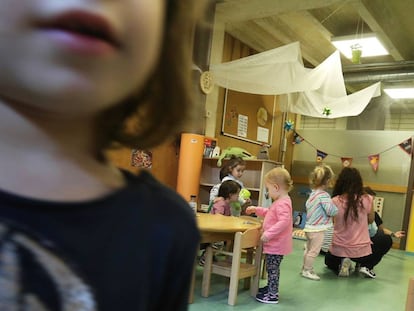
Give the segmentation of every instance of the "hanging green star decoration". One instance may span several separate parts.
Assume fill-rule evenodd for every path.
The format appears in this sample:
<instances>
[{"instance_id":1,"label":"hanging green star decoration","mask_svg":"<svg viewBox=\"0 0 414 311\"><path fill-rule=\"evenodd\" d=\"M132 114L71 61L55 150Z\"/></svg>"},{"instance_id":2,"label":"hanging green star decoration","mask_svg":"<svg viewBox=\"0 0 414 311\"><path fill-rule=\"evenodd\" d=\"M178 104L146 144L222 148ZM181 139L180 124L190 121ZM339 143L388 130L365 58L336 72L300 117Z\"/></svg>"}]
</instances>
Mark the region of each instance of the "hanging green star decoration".
<instances>
[{"instance_id":1,"label":"hanging green star decoration","mask_svg":"<svg viewBox=\"0 0 414 311\"><path fill-rule=\"evenodd\" d=\"M284 128L284 130L288 131L293 130L294 122L291 120L287 120L289 121L285 121Z\"/></svg>"},{"instance_id":2,"label":"hanging green star decoration","mask_svg":"<svg viewBox=\"0 0 414 311\"><path fill-rule=\"evenodd\" d=\"M323 115L328 116L331 114L331 109L327 107L325 107L322 113Z\"/></svg>"}]
</instances>

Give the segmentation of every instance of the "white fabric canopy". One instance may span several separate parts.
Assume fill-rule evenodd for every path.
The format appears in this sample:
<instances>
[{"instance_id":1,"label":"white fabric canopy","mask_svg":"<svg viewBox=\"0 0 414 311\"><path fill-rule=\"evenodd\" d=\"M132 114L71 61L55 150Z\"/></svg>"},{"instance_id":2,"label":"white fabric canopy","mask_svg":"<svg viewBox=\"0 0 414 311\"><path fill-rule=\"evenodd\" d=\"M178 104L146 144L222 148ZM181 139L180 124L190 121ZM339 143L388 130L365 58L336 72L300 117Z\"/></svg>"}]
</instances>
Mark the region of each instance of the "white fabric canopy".
<instances>
[{"instance_id":1,"label":"white fabric canopy","mask_svg":"<svg viewBox=\"0 0 414 311\"><path fill-rule=\"evenodd\" d=\"M268 95L282 95L281 106L282 111L287 111L307 116L335 118L349 116L354 116L360 114L368 104L371 98L380 95L380 82L365 89L347 96L343 77L339 51L335 52L313 70L303 66L299 43L295 42L278 48L229 62L211 65L210 70L214 77L214 83L225 88L248 93ZM330 115L323 114L325 108L330 109Z\"/></svg>"}]
</instances>

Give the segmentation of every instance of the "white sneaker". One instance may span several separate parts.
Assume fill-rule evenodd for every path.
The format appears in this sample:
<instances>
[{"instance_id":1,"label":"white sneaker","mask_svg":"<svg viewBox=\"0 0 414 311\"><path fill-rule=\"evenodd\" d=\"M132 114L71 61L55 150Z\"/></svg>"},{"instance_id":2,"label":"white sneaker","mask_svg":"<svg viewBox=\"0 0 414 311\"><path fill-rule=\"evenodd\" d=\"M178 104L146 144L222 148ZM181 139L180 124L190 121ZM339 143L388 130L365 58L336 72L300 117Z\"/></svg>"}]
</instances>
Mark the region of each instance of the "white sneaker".
<instances>
[{"instance_id":1,"label":"white sneaker","mask_svg":"<svg viewBox=\"0 0 414 311\"><path fill-rule=\"evenodd\" d=\"M302 270L302 276L309 279L314 280L320 280L320 277L312 270Z\"/></svg>"},{"instance_id":2,"label":"white sneaker","mask_svg":"<svg viewBox=\"0 0 414 311\"><path fill-rule=\"evenodd\" d=\"M348 277L349 275L350 269L352 265L352 261L348 258L343 258L340 266L338 276L341 277Z\"/></svg>"},{"instance_id":3,"label":"white sneaker","mask_svg":"<svg viewBox=\"0 0 414 311\"><path fill-rule=\"evenodd\" d=\"M373 270L371 270L366 267L362 267L359 269L359 273L365 276L366 277L372 278L376 278L376 275Z\"/></svg>"}]
</instances>

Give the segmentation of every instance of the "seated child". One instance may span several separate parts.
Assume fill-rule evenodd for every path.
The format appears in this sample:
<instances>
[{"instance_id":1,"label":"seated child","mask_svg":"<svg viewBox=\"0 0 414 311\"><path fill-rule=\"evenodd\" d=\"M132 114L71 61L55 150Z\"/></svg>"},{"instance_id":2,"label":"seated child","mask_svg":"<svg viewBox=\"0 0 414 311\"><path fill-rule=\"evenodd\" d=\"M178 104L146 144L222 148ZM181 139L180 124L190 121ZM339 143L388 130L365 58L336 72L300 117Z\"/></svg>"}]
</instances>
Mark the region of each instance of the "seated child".
<instances>
[{"instance_id":1,"label":"seated child","mask_svg":"<svg viewBox=\"0 0 414 311\"><path fill-rule=\"evenodd\" d=\"M221 185L219 189L218 196L215 200L212 208L210 212L212 214L220 214L226 216L231 216L231 202L238 202L239 193L241 189L240 185L236 182L232 180L225 180ZM208 244L202 244L200 248L204 250L199 260L199 264L202 266L205 262L205 250ZM213 247L217 249L223 247L224 243L221 241L213 243Z\"/></svg>"},{"instance_id":2,"label":"seated child","mask_svg":"<svg viewBox=\"0 0 414 311\"><path fill-rule=\"evenodd\" d=\"M226 180L221 184L219 189L218 196L214 201L213 206L210 212L212 214L221 214L227 216L231 216L231 202L238 202L239 197L239 193L241 189L240 184L235 181L231 180Z\"/></svg>"},{"instance_id":3,"label":"seated child","mask_svg":"<svg viewBox=\"0 0 414 311\"><path fill-rule=\"evenodd\" d=\"M232 156L223 166L220 171L220 180L221 182L213 186L210 192L209 208L208 210L210 213L214 203L219 195L218 193L220 188L221 184L225 181L231 180L236 182L240 185L241 189L245 190L244 196L240 196L238 201L232 202L232 216L240 216L242 208L251 204L249 190L245 189L243 184L240 179L244 172L246 164L244 160L238 157Z\"/></svg>"}]
</instances>

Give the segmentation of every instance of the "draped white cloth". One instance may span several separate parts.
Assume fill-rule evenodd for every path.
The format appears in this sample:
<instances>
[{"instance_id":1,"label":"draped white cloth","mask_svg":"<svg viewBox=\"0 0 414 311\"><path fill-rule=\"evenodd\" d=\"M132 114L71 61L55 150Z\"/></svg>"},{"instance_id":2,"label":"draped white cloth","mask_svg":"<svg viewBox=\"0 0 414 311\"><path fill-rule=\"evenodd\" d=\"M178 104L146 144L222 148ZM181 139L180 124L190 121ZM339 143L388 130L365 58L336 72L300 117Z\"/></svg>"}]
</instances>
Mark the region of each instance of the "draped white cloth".
<instances>
[{"instance_id":1,"label":"draped white cloth","mask_svg":"<svg viewBox=\"0 0 414 311\"><path fill-rule=\"evenodd\" d=\"M314 117L335 118L358 115L363 111L373 97L380 95L380 82L347 96L343 75L339 51L335 52L314 69L304 68L299 43L295 42L281 47L222 64L211 64L210 69L214 78L214 83L225 88L242 92L267 95L281 95L281 110ZM324 114L324 110L330 110L328 114Z\"/></svg>"}]
</instances>

